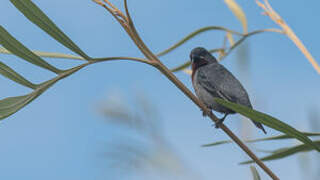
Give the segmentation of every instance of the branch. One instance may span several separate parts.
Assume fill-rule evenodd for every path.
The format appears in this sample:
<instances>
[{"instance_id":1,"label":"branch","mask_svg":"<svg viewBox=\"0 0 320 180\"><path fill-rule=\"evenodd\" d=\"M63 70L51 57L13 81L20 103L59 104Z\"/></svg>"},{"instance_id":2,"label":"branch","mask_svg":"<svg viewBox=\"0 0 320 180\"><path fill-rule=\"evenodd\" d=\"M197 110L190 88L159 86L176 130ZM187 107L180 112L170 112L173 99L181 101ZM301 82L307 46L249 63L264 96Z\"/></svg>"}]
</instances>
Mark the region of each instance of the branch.
<instances>
[{"instance_id":1,"label":"branch","mask_svg":"<svg viewBox=\"0 0 320 180\"><path fill-rule=\"evenodd\" d=\"M154 62L154 66L168 78L178 88L198 106L202 111L207 113L213 122L217 122L218 118L205 106L203 102L202 102L183 84L165 65L158 59L156 55L151 52L144 43L137 32L135 28L132 20L129 13L126 0L124 0L126 13L126 20L128 21L123 22L119 22L140 50L145 56L150 61ZM219 127L233 140L253 159L272 179L276 180L280 179L251 151L229 128L228 128L223 124ZM112 5L107 9L115 18L116 16L115 12L118 10ZM108 0L104 0L107 4L111 4ZM107 6L104 4L102 5L99 3L97 3L104 7ZM100 1L94 0L95 2Z\"/></svg>"},{"instance_id":2,"label":"branch","mask_svg":"<svg viewBox=\"0 0 320 180\"><path fill-rule=\"evenodd\" d=\"M107 57L103 58L94 58L91 60L90 61L90 62L95 63L107 61L118 60L128 60L144 63L154 66L154 63L145 59L132 57Z\"/></svg>"}]
</instances>

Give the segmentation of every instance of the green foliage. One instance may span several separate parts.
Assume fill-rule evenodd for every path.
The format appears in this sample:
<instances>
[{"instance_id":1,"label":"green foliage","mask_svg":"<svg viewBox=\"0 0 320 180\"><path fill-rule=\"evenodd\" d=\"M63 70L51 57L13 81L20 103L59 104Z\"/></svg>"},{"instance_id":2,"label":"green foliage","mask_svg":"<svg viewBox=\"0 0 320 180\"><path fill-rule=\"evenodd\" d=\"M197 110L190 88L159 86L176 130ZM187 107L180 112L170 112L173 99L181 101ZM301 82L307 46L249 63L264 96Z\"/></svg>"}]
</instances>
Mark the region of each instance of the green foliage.
<instances>
[{"instance_id":1,"label":"green foliage","mask_svg":"<svg viewBox=\"0 0 320 180\"><path fill-rule=\"evenodd\" d=\"M271 152L273 154L260 158L263 161L267 161L279 159L284 158L297 153L302 152L306 152L314 150L314 148L310 147L311 146L304 144L300 144L302 145L299 145L287 148L282 148L275 150ZM250 161L241 162L240 164L247 164L252 163L254 162L250 160ZM320 146L320 141L314 141L314 145L315 144L319 146Z\"/></svg>"},{"instance_id":2,"label":"green foliage","mask_svg":"<svg viewBox=\"0 0 320 180\"><path fill-rule=\"evenodd\" d=\"M238 113L241 114L254 121L259 122L269 127L284 133L285 134L295 138L300 141L308 145L309 145L318 151L320 151L320 147L319 145L312 142L306 135L287 124L271 116L254 110L245 106L234 103L217 98L215 98L215 101L224 106L229 108Z\"/></svg>"},{"instance_id":3,"label":"green foliage","mask_svg":"<svg viewBox=\"0 0 320 180\"><path fill-rule=\"evenodd\" d=\"M26 95L22 96L12 97L6 98L0 101L0 119L3 119L11 115L29 103L34 99L35 99L36 95L35 93L33 93Z\"/></svg>"},{"instance_id":4,"label":"green foliage","mask_svg":"<svg viewBox=\"0 0 320 180\"><path fill-rule=\"evenodd\" d=\"M24 86L28 87L32 89L35 89L37 86L26 79L12 69L11 68L0 61L0 74L1 74L6 77Z\"/></svg>"},{"instance_id":5,"label":"green foliage","mask_svg":"<svg viewBox=\"0 0 320 180\"><path fill-rule=\"evenodd\" d=\"M21 43L12 36L1 26L0 27L0 44L8 50L17 56L33 64L41 67L51 71L57 74L61 73L62 71L56 68L49 64L31 51L27 48Z\"/></svg>"},{"instance_id":6,"label":"green foliage","mask_svg":"<svg viewBox=\"0 0 320 180\"><path fill-rule=\"evenodd\" d=\"M20 10L20 12L24 14L29 20L35 24L44 31L63 45L81 56L85 59L90 59L90 57L83 52L77 45L54 24L52 20L51 20L30 0L10 0L14 5L16 8Z\"/></svg>"},{"instance_id":7,"label":"green foliage","mask_svg":"<svg viewBox=\"0 0 320 180\"><path fill-rule=\"evenodd\" d=\"M245 142L249 143L265 141L276 140L286 139L290 139L294 138L294 137L287 135L280 135L278 136L274 136L265 138L261 138L250 140L245 140ZM215 146L219 145L232 143L234 141L229 140L225 140L223 141L219 141L212 143L201 145L204 147L208 147ZM320 136L320 133L313 133L307 132L303 132L301 133L305 135L306 136Z\"/></svg>"},{"instance_id":8,"label":"green foliage","mask_svg":"<svg viewBox=\"0 0 320 180\"><path fill-rule=\"evenodd\" d=\"M90 63L85 63L87 64L80 65L76 67L70 69L60 74L56 77L41 84L37 86L34 91L29 94L23 96L11 97L0 100L0 120L5 118L13 114L31 102L45 91L50 87L56 83L58 81L76 72L82 68L89 64Z\"/></svg>"},{"instance_id":9,"label":"green foliage","mask_svg":"<svg viewBox=\"0 0 320 180\"><path fill-rule=\"evenodd\" d=\"M54 58L59 59L57 58L66 59L83 60L85 60L82 57L68 54L58 53L54 53L39 51L31 51L38 56L43 57ZM5 54L12 54L11 52L6 49L2 47L0 47L0 53Z\"/></svg>"},{"instance_id":10,"label":"green foliage","mask_svg":"<svg viewBox=\"0 0 320 180\"><path fill-rule=\"evenodd\" d=\"M37 54L47 57L65 58L74 59L90 59L85 53L81 51L79 47L72 42L42 11L34 4L29 0L10 0L27 18L38 26L59 42L81 56L81 57L56 53L34 52L30 50L17 40L0 25L0 43L4 48L0 49L0 53L11 53L33 64L58 74L55 78L44 82L40 84L34 84L23 77L8 66L1 62L0 63L0 74L22 85L35 90L26 95L7 98L0 100L0 120L5 118L13 114L31 102L58 81L76 72L87 65L94 63L94 61L88 62L67 70L61 70L49 64L39 56Z\"/></svg>"},{"instance_id":11,"label":"green foliage","mask_svg":"<svg viewBox=\"0 0 320 180\"><path fill-rule=\"evenodd\" d=\"M297 146L282 148L271 151L262 151L264 152L268 152L272 154L261 158L264 161L281 159L300 152L307 152L315 149L311 147L310 146L305 144L297 145ZM265 138L261 138L250 140L246 140L244 141L248 143L261 142L275 140L282 140L293 139L294 137L287 135L281 135L277 136L269 137ZM232 143L232 141L228 140L223 140L225 141L220 141L203 145L203 147L211 147L219 145ZM320 136L320 133L314 133L304 132L302 133L306 136ZM245 162L240 163L243 164L253 163L253 161L247 161ZM320 141L314 141L315 144L320 145Z\"/></svg>"}]
</instances>

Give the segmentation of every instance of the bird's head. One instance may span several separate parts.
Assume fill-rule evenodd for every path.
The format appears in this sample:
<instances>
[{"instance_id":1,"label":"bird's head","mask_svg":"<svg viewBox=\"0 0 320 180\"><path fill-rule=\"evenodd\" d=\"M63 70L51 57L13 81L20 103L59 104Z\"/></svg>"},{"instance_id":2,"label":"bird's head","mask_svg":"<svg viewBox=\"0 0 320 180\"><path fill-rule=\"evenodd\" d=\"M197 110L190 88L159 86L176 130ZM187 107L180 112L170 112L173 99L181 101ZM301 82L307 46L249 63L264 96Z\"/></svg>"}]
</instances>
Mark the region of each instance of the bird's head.
<instances>
[{"instance_id":1,"label":"bird's head","mask_svg":"<svg viewBox=\"0 0 320 180\"><path fill-rule=\"evenodd\" d=\"M207 49L200 47L196 47L198 48L195 48L191 51L190 56L191 61L192 65L192 69L195 70L200 67L211 63L217 63L217 61L215 57L211 55L211 53L206 50Z\"/></svg>"}]
</instances>

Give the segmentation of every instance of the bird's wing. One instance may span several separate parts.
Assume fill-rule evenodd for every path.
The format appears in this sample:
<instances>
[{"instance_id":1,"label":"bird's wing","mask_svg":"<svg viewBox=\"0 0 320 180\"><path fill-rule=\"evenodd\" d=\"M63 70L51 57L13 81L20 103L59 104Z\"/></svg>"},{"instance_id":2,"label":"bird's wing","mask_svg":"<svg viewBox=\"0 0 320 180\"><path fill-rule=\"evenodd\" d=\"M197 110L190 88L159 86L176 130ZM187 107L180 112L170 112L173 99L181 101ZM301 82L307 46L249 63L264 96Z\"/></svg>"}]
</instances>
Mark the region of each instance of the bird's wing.
<instances>
[{"instance_id":1,"label":"bird's wing","mask_svg":"<svg viewBox=\"0 0 320 180\"><path fill-rule=\"evenodd\" d=\"M201 80L200 82L199 80L200 85L215 97L221 98L228 101L247 106L248 107L252 108L248 95L246 91L238 80L225 68L221 65L217 63L213 63L206 66L203 66L204 70L198 71L198 75ZM266 132L264 128L261 123L252 120L256 127L260 128L265 134Z\"/></svg>"},{"instance_id":2,"label":"bird's wing","mask_svg":"<svg viewBox=\"0 0 320 180\"><path fill-rule=\"evenodd\" d=\"M233 100L232 99L228 94L225 94L219 86L220 83L214 79L217 79L215 78L213 79L209 72L207 71L211 69L206 70L208 69L200 71L199 71L198 75L201 80L200 82L199 80L200 85L211 94L215 97L216 97L229 101Z\"/></svg>"},{"instance_id":3,"label":"bird's wing","mask_svg":"<svg viewBox=\"0 0 320 180\"><path fill-rule=\"evenodd\" d=\"M199 77L202 79L201 84L203 88L204 88L209 92L214 95L218 95L217 97L236 103L248 106L248 107L252 107L248 97L247 93L239 81L225 68L221 65L217 63L213 63L203 67L206 68L201 71L199 71Z\"/></svg>"}]
</instances>

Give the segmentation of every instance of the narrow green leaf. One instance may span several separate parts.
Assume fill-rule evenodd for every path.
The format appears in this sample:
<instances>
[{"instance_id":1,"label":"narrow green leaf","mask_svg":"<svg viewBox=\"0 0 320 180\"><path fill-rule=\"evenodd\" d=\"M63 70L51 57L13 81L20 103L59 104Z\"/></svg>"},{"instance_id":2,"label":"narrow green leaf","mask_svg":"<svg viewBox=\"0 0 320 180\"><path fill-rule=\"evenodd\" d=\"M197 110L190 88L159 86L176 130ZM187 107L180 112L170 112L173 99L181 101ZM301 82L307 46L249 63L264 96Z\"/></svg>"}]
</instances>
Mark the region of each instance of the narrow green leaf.
<instances>
[{"instance_id":1,"label":"narrow green leaf","mask_svg":"<svg viewBox=\"0 0 320 180\"><path fill-rule=\"evenodd\" d=\"M21 12L32 22L59 42L63 45L81 56L85 59L89 60L91 58L85 54L70 38L66 35L49 19L47 15L46 15L30 0L10 0L15 7Z\"/></svg>"},{"instance_id":2,"label":"narrow green leaf","mask_svg":"<svg viewBox=\"0 0 320 180\"><path fill-rule=\"evenodd\" d=\"M22 96L12 97L7 98L0 100L0 120L1 120L11 115L19 110L36 98L38 96L34 93L30 93L30 94Z\"/></svg>"},{"instance_id":3,"label":"narrow green leaf","mask_svg":"<svg viewBox=\"0 0 320 180\"><path fill-rule=\"evenodd\" d=\"M202 147L208 147L215 146L219 145L232 143L234 141L228 140L222 140L224 141L219 141L212 143L210 143L202 145Z\"/></svg>"},{"instance_id":4,"label":"narrow green leaf","mask_svg":"<svg viewBox=\"0 0 320 180\"><path fill-rule=\"evenodd\" d=\"M306 136L304 134L285 123L273 117L263 113L254 110L245 106L234 103L229 102L215 97L215 101L220 104L226 107L231 109L236 112L241 114L254 121L259 122L269 127L284 133L285 134L295 138L308 145L309 145L315 149L320 152L320 146L314 143Z\"/></svg>"},{"instance_id":5,"label":"narrow green leaf","mask_svg":"<svg viewBox=\"0 0 320 180\"><path fill-rule=\"evenodd\" d=\"M34 89L38 86L34 84L29 81L16 72L8 66L3 63L0 60L0 74L1 74L6 77L24 86Z\"/></svg>"},{"instance_id":6,"label":"narrow green leaf","mask_svg":"<svg viewBox=\"0 0 320 180\"><path fill-rule=\"evenodd\" d=\"M274 136L265 138L261 138L249 140L245 140L245 142L250 143L255 142L266 141L273 140L286 139L290 139L294 138L294 137L286 135L281 135L277 136ZM202 145L203 147L207 147L219 145L226 144L234 142L230 140L222 140L224 141L219 141L212 143ZM305 136L320 136L320 133L316 133L302 132Z\"/></svg>"},{"instance_id":7,"label":"narrow green leaf","mask_svg":"<svg viewBox=\"0 0 320 180\"><path fill-rule=\"evenodd\" d=\"M253 176L253 180L261 180L260 176L257 170L254 166L250 166L250 170L251 170Z\"/></svg>"},{"instance_id":8,"label":"narrow green leaf","mask_svg":"<svg viewBox=\"0 0 320 180\"><path fill-rule=\"evenodd\" d=\"M58 53L49 52L37 51L31 51L35 54L41 57L53 58L66 59L85 60L81 56L77 56L68 54ZM14 54L12 53L6 49L2 47L0 47L0 53L5 54Z\"/></svg>"},{"instance_id":9,"label":"narrow green leaf","mask_svg":"<svg viewBox=\"0 0 320 180\"><path fill-rule=\"evenodd\" d=\"M12 36L1 26L0 27L0 44L5 48L17 56L33 64L41 67L51 71L58 74L63 71L56 68L48 63L38 56L36 55L27 48L21 43Z\"/></svg>"},{"instance_id":10,"label":"narrow green leaf","mask_svg":"<svg viewBox=\"0 0 320 180\"><path fill-rule=\"evenodd\" d=\"M273 154L266 156L262 158L259 159L263 161L267 161L274 160L284 158L297 153L301 152L305 152L314 150L313 148L308 145L304 144L300 144L302 145L299 145L287 148L281 148L277 150L273 151ZM241 162L240 164L249 164L254 162L250 160L250 161ZM314 141L315 144L320 145L320 141Z\"/></svg>"},{"instance_id":11,"label":"narrow green leaf","mask_svg":"<svg viewBox=\"0 0 320 180\"><path fill-rule=\"evenodd\" d=\"M31 102L49 88L57 82L62 79L65 78L81 69L86 66L90 64L91 63L87 63L80 65L63 72L56 77L41 84L31 93L27 95L14 97L11 97L0 100L0 120L5 118L13 114Z\"/></svg>"}]
</instances>

